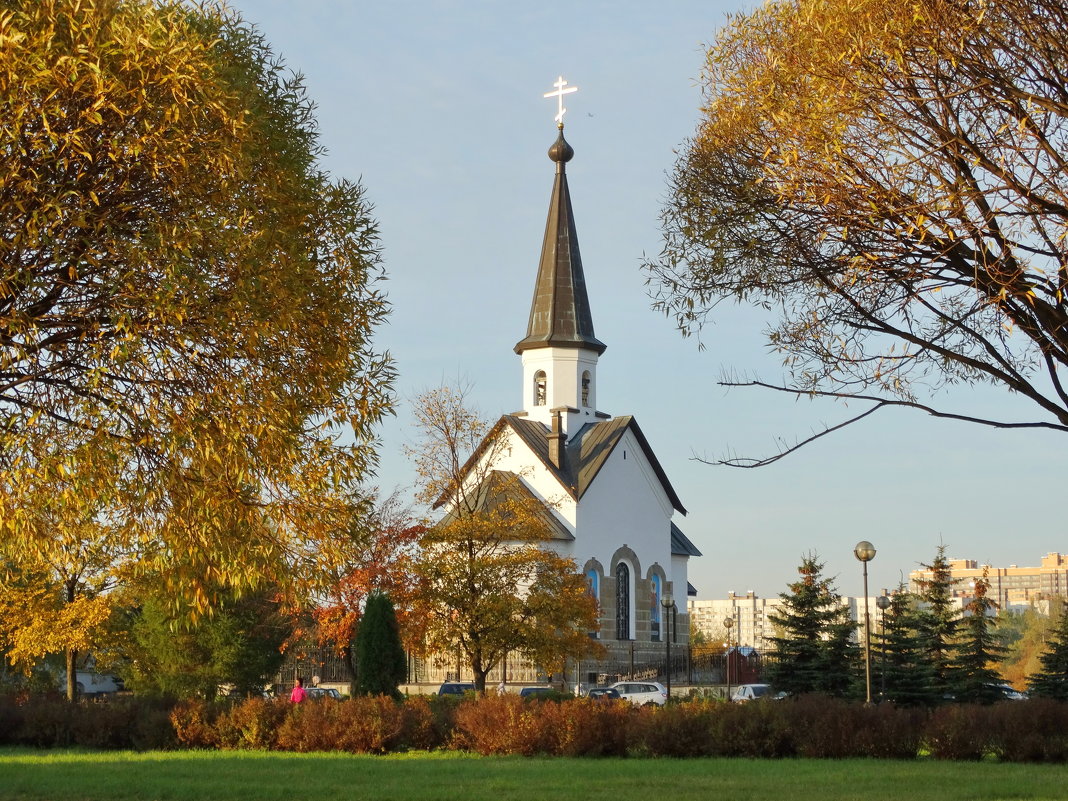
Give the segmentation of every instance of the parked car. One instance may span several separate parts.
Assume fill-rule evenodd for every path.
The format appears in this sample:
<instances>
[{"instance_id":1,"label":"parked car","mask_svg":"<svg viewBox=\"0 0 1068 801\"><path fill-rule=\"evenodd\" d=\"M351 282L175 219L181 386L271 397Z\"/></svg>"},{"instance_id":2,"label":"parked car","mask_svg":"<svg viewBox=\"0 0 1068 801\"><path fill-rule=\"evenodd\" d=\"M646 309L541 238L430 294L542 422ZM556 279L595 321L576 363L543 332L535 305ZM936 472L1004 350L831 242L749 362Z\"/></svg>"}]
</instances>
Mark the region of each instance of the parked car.
<instances>
[{"instance_id":1,"label":"parked car","mask_svg":"<svg viewBox=\"0 0 1068 801\"><path fill-rule=\"evenodd\" d=\"M653 704L662 705L667 702L667 690L661 683L653 682L623 681L611 685L611 689L616 690L620 697L636 705Z\"/></svg>"},{"instance_id":2,"label":"parked car","mask_svg":"<svg viewBox=\"0 0 1068 801\"><path fill-rule=\"evenodd\" d=\"M618 690L613 687L593 687L588 690L586 697L595 700L616 700L622 698Z\"/></svg>"},{"instance_id":3,"label":"parked car","mask_svg":"<svg viewBox=\"0 0 1068 801\"><path fill-rule=\"evenodd\" d=\"M546 686L528 686L520 689L519 694L522 697L529 697L546 696L553 692L553 688Z\"/></svg>"},{"instance_id":4,"label":"parked car","mask_svg":"<svg viewBox=\"0 0 1068 801\"><path fill-rule=\"evenodd\" d=\"M475 692L475 685L472 683L450 682L444 682L439 688L437 695L452 695L461 696L468 692Z\"/></svg>"},{"instance_id":5,"label":"parked car","mask_svg":"<svg viewBox=\"0 0 1068 801\"><path fill-rule=\"evenodd\" d=\"M1020 701L1027 700L1029 696L1026 692L1022 692L1017 690L1009 684L991 684L990 687L1000 692L1003 699L1006 700Z\"/></svg>"},{"instance_id":6,"label":"parked car","mask_svg":"<svg viewBox=\"0 0 1068 801\"><path fill-rule=\"evenodd\" d=\"M333 688L312 687L306 689L307 697L311 699L321 699L342 700L342 696L338 690Z\"/></svg>"},{"instance_id":7,"label":"parked car","mask_svg":"<svg viewBox=\"0 0 1068 801\"><path fill-rule=\"evenodd\" d=\"M767 684L743 684L735 688L731 696L731 701L742 703L757 700L763 698L774 698L771 686Z\"/></svg>"}]
</instances>

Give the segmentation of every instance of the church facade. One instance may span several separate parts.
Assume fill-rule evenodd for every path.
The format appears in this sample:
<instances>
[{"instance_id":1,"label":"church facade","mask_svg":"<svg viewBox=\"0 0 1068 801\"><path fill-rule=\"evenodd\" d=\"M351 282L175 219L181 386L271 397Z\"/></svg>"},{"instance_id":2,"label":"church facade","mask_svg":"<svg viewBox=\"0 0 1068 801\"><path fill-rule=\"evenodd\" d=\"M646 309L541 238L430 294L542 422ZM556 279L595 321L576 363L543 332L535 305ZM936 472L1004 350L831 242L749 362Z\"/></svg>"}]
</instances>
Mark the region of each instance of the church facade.
<instances>
[{"instance_id":1,"label":"church facade","mask_svg":"<svg viewBox=\"0 0 1068 801\"><path fill-rule=\"evenodd\" d=\"M600 628L596 635L608 651L604 670L582 670L582 682L619 674L621 665L662 664L667 637L680 646L688 643L687 595L692 594L688 579L689 559L702 555L672 520L686 511L634 416L612 416L601 410L597 379L598 363L607 346L595 337L565 168L575 153L564 138L561 123L558 138L548 152L556 170L526 335L514 348L522 363L522 410L501 417L486 437L504 447L482 447L479 453L494 453L492 470L505 473L545 506L553 534L551 547L577 563L600 607ZM485 475L485 464L468 474ZM664 608L665 598L673 599L675 606Z\"/></svg>"}]
</instances>

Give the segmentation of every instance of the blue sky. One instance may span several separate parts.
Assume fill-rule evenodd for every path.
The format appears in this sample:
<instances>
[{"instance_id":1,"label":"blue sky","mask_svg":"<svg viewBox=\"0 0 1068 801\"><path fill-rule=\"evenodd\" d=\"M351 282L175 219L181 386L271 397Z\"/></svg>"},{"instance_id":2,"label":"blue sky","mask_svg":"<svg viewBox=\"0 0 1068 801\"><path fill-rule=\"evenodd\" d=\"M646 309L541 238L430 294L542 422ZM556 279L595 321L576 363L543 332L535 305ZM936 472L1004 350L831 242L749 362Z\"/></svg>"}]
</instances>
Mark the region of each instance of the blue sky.
<instances>
[{"instance_id":1,"label":"blue sky","mask_svg":"<svg viewBox=\"0 0 1068 801\"><path fill-rule=\"evenodd\" d=\"M859 539L872 540L879 552L869 567L872 591L891 586L944 542L950 556L1001 564L1035 564L1046 551L1068 550L1062 505L1068 465L1063 434L1001 431L926 418L918 412L883 412L769 467L746 471L699 464L693 455L762 454L857 412L857 407L802 401L760 390L725 390L716 383L728 369L773 380L781 376L780 358L767 351L762 334L766 319L754 309L725 305L703 336L704 351L678 334L669 320L652 311L639 264L661 248L658 221L676 151L697 126L701 98L698 82L705 46L740 4L724 2L412 2L360 3L320 0L236 0L231 6L260 28L290 68L304 74L328 152L323 163L335 176L361 180L377 210L393 314L377 341L394 354L400 371L398 417L384 427L379 482L385 489L412 484L413 470L402 449L412 438L408 401L424 389L465 379L486 418L520 409L521 367L511 347L524 336L553 173L546 151L555 139L555 103L541 97L561 74L580 91L567 97L566 135L577 154L567 168L597 337L609 346L599 363L598 405L613 415L634 414L690 513L677 521L706 556L691 561L691 581L705 598L752 590L765 597L782 592L804 553L818 552L844 593L860 594L860 568L851 551ZM1003 391L965 389L936 398L939 404L1012 416L1014 403Z\"/></svg>"}]
</instances>

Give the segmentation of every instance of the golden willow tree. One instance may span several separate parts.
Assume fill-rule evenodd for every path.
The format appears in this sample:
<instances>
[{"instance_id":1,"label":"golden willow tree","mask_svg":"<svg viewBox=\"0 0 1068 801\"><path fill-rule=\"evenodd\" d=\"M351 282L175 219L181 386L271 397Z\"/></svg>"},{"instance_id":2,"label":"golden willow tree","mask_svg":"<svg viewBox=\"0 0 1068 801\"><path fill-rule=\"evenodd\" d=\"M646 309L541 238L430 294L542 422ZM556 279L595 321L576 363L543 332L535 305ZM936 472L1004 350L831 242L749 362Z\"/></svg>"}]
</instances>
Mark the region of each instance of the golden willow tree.
<instances>
[{"instance_id":1,"label":"golden willow tree","mask_svg":"<svg viewBox=\"0 0 1068 801\"><path fill-rule=\"evenodd\" d=\"M423 537L416 572L421 582L414 605L424 625L424 651L448 664L459 652L473 673L476 690L484 694L487 675L511 653L521 654L549 672L562 672L567 659L600 654L600 645L588 635L597 628L597 605L573 559L559 555L552 547L551 510L527 489L519 475L500 469L509 445L501 429L488 426L466 403L465 390L442 387L416 398L413 412L422 440L411 450L421 482L421 499L444 515Z\"/></svg>"},{"instance_id":2,"label":"golden willow tree","mask_svg":"<svg viewBox=\"0 0 1068 801\"><path fill-rule=\"evenodd\" d=\"M866 409L841 426L892 405L918 408L933 415L995 426L1068 431L1068 297L1068 7L1060 0L907 0L898 4L873 0L773 0L752 13L733 18L707 53L703 120L675 168L671 200L663 214L665 249L646 269L656 304L688 334L697 333L723 299L754 303L780 312L768 341L784 355L789 377L783 384L730 380L725 384L769 387L792 394L866 400ZM930 396L943 386L962 383L999 385L1032 402L1030 419L994 419L931 405ZM731 460L729 464L753 467L781 457Z\"/></svg>"},{"instance_id":3,"label":"golden willow tree","mask_svg":"<svg viewBox=\"0 0 1068 801\"><path fill-rule=\"evenodd\" d=\"M218 587L246 589L274 582L299 591L343 556L359 483L375 467L374 428L391 404L392 363L370 340L386 313L375 223L360 186L325 175L311 104L299 79L288 74L260 35L227 10L167 0L1 0L0 5L0 430L0 547L11 582L46 574L60 592L64 575L55 565L103 533L113 560L95 569L126 569L161 577L176 607L207 611Z\"/></svg>"}]
</instances>

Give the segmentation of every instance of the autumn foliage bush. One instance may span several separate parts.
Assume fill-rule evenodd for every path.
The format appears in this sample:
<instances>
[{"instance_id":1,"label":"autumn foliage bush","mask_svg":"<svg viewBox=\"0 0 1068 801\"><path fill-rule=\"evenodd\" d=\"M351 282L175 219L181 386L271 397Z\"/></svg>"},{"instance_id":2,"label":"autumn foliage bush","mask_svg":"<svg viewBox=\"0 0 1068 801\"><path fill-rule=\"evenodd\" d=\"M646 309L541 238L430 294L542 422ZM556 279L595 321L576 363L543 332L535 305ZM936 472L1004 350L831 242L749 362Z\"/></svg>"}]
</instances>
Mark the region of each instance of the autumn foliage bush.
<instances>
[{"instance_id":1,"label":"autumn foliage bush","mask_svg":"<svg viewBox=\"0 0 1068 801\"><path fill-rule=\"evenodd\" d=\"M77 746L98 749L154 750L172 748L177 744L167 705L157 700L134 697L99 700L84 700L71 705L63 696L31 696L17 701L8 696L0 701L0 742L43 748Z\"/></svg>"},{"instance_id":2,"label":"autumn foliage bush","mask_svg":"<svg viewBox=\"0 0 1068 801\"><path fill-rule=\"evenodd\" d=\"M666 757L829 758L859 757L909 759L924 753L935 759L972 760L992 757L1015 762L1068 762L1068 703L1042 699L988 705L947 705L931 711L882 705L869 706L816 696L743 704L699 700L638 708L621 701L526 699L512 694L481 698L413 697L400 702L386 696L362 697L341 701L317 700L295 705L284 700L252 699L235 702L185 701L172 706L135 697L71 704L59 697L0 697L0 743L39 747L78 746L103 749L196 748L326 751L378 754L410 750L466 750L485 755L522 755Z\"/></svg>"}]
</instances>

